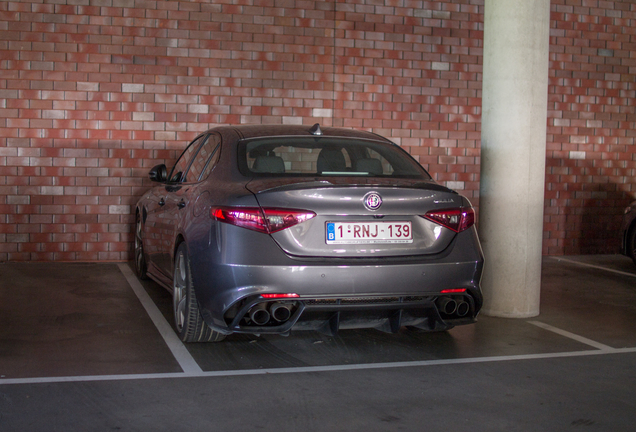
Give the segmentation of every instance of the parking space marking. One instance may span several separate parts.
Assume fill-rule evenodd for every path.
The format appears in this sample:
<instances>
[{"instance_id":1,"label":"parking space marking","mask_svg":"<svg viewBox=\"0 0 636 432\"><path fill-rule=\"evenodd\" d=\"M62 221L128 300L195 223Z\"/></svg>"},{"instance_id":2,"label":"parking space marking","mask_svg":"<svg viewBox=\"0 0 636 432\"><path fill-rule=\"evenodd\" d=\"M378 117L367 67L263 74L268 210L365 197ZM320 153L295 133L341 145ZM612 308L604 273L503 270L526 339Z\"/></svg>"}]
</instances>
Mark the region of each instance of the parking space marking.
<instances>
[{"instance_id":1,"label":"parking space marking","mask_svg":"<svg viewBox=\"0 0 636 432\"><path fill-rule=\"evenodd\" d=\"M616 349L609 346L573 333L563 330L541 322L537 321L527 321L527 322L536 326L560 335L565 337L602 350L607 351L613 351Z\"/></svg>"},{"instance_id":2,"label":"parking space marking","mask_svg":"<svg viewBox=\"0 0 636 432\"><path fill-rule=\"evenodd\" d=\"M582 351L551 353L544 353L517 355L451 359L382 363L359 364L286 368L255 369L243 370L230 370L189 373L139 374L62 377L53 377L6 379L0 379L0 385L80 382L109 381L159 379L169 379L246 376L301 373L330 372L389 369L411 367L421 367L474 364L494 362L531 360L584 357L589 356L615 354L627 354L636 353L636 347L626 348L603 350L598 349Z\"/></svg>"},{"instance_id":3,"label":"parking space marking","mask_svg":"<svg viewBox=\"0 0 636 432\"><path fill-rule=\"evenodd\" d=\"M174 331L147 293L130 268L126 263L119 263L118 266L130 286L140 301L149 316L163 338L166 344L181 367L185 374L197 374L202 372L201 368L196 362Z\"/></svg>"},{"instance_id":4,"label":"parking space marking","mask_svg":"<svg viewBox=\"0 0 636 432\"><path fill-rule=\"evenodd\" d=\"M552 259L557 261L561 261L573 264L591 268L598 269L618 274L631 277L636 277L636 274L622 271L613 269L606 267L601 266L592 264L584 263L569 259L561 257L549 257Z\"/></svg>"},{"instance_id":5,"label":"parking space marking","mask_svg":"<svg viewBox=\"0 0 636 432\"><path fill-rule=\"evenodd\" d=\"M106 375L26 378L0 378L0 385L84 382L135 380L249 376L259 375L372 370L412 367L425 367L447 365L460 365L507 361L522 361L546 359L587 357L585 356L631 354L636 353L636 347L624 348L615 348L539 321L529 320L528 323L595 348L590 350L550 353L447 359L384 363L374 363L263 369L203 371L176 335L171 327L129 267L125 262L117 265L136 295L183 371L174 373ZM607 268L560 258L553 258L566 262L608 271L628 276L636 277L636 275Z\"/></svg>"}]
</instances>

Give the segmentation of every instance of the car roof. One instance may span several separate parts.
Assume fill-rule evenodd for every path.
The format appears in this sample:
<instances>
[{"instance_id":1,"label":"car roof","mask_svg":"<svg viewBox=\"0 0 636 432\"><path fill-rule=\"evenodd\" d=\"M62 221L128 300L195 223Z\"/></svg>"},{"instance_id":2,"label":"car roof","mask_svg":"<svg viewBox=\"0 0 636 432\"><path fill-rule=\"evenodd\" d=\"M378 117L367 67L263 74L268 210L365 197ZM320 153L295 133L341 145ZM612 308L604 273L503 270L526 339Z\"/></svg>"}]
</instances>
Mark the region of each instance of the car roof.
<instances>
[{"instance_id":1,"label":"car roof","mask_svg":"<svg viewBox=\"0 0 636 432\"><path fill-rule=\"evenodd\" d=\"M357 138L384 142L393 144L391 141L377 134L370 132L343 128L325 127L319 126L320 134L310 132L317 126L295 125L237 125L233 126L221 126L210 129L208 132L217 132L234 131L239 137L239 139L246 139L266 137L287 136L319 136L332 137Z\"/></svg>"}]
</instances>

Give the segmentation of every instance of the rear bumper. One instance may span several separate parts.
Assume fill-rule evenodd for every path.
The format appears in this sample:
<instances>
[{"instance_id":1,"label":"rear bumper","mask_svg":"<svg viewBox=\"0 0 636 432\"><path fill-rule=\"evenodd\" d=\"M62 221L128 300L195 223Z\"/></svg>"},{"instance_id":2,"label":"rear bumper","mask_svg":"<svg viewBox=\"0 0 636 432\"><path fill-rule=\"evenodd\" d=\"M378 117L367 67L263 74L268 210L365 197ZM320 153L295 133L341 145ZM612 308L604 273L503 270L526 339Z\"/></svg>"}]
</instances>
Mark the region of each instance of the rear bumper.
<instances>
[{"instance_id":1,"label":"rear bumper","mask_svg":"<svg viewBox=\"0 0 636 432\"><path fill-rule=\"evenodd\" d=\"M461 295L445 296L356 297L343 298L315 299L300 298L295 300L275 301L268 301L259 296L253 297L239 303L238 308L229 310L226 316L229 331L239 333L286 333L292 330L313 330L334 336L339 329L372 328L387 332L397 333L402 326L410 326L432 331L448 329L461 324L468 324L474 322L478 312L475 299L468 292ZM250 319L253 310L272 312L266 322L256 323ZM283 307L290 311L288 318L280 319L275 318L275 309ZM452 310L448 310L446 302L453 302Z\"/></svg>"},{"instance_id":2,"label":"rear bumper","mask_svg":"<svg viewBox=\"0 0 636 432\"><path fill-rule=\"evenodd\" d=\"M370 261L360 260L310 260L292 259L278 249L267 251L272 254L277 253L275 260L268 256L267 262L256 266L242 263L213 263L196 260L193 276L198 300L203 317L212 328L223 333L285 333L293 329L319 330L329 333L341 328L357 328L366 327L394 331L402 325L416 326L432 330L473 322L482 306L480 282L483 265L483 256L474 229L460 233L445 252L433 257L391 259ZM262 294L284 294L295 293L297 298L277 302L291 309L290 318L282 323L272 321L260 326L251 325L245 318L253 307L269 308L275 302L263 299ZM441 290L463 288L465 293L449 295L455 300L469 302L470 310L462 316L445 315L438 310L437 299L447 296ZM282 262L275 266L271 261Z\"/></svg>"}]
</instances>

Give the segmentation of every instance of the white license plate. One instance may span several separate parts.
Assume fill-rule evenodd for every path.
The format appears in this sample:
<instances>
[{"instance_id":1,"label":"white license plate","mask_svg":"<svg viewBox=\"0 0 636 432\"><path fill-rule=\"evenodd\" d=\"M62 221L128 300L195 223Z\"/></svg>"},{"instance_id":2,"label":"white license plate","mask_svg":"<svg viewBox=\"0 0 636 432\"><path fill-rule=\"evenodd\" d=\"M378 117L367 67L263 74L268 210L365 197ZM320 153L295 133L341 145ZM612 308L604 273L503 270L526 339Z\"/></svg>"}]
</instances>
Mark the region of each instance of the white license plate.
<instances>
[{"instance_id":1,"label":"white license plate","mask_svg":"<svg viewBox=\"0 0 636 432\"><path fill-rule=\"evenodd\" d=\"M326 243L328 244L393 243L413 243L411 221L397 222L327 222L326 227Z\"/></svg>"}]
</instances>

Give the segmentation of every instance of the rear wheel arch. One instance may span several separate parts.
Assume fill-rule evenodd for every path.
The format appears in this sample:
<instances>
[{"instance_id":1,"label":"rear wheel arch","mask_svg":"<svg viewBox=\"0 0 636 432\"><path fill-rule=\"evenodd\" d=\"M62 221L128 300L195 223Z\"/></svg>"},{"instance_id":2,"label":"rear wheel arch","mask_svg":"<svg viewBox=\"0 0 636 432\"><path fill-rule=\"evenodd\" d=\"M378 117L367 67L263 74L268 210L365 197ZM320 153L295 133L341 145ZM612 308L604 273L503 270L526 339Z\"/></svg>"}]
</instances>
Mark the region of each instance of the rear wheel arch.
<instances>
[{"instance_id":1,"label":"rear wheel arch","mask_svg":"<svg viewBox=\"0 0 636 432\"><path fill-rule=\"evenodd\" d=\"M185 249L188 258L189 268L191 264L191 258L189 248L185 238L182 234L178 234L175 240L171 258L172 262L172 267L173 273L172 271L173 279L177 270L176 265L178 251L182 244ZM190 268L189 273L192 278L192 272ZM195 297L196 299L196 290L193 290Z\"/></svg>"},{"instance_id":2,"label":"rear wheel arch","mask_svg":"<svg viewBox=\"0 0 636 432\"><path fill-rule=\"evenodd\" d=\"M178 249L182 243L185 243L185 239L182 234L178 234L175 240L173 249L171 257L173 265L174 266L175 261L177 254ZM187 243L185 247L187 248Z\"/></svg>"},{"instance_id":3,"label":"rear wheel arch","mask_svg":"<svg viewBox=\"0 0 636 432\"><path fill-rule=\"evenodd\" d=\"M173 278L173 310L175 329L180 339L185 342L213 342L222 340L224 335L214 330L208 326L202 318L192 282L189 257L186 243L182 240L177 247L175 254L175 268Z\"/></svg>"}]
</instances>

